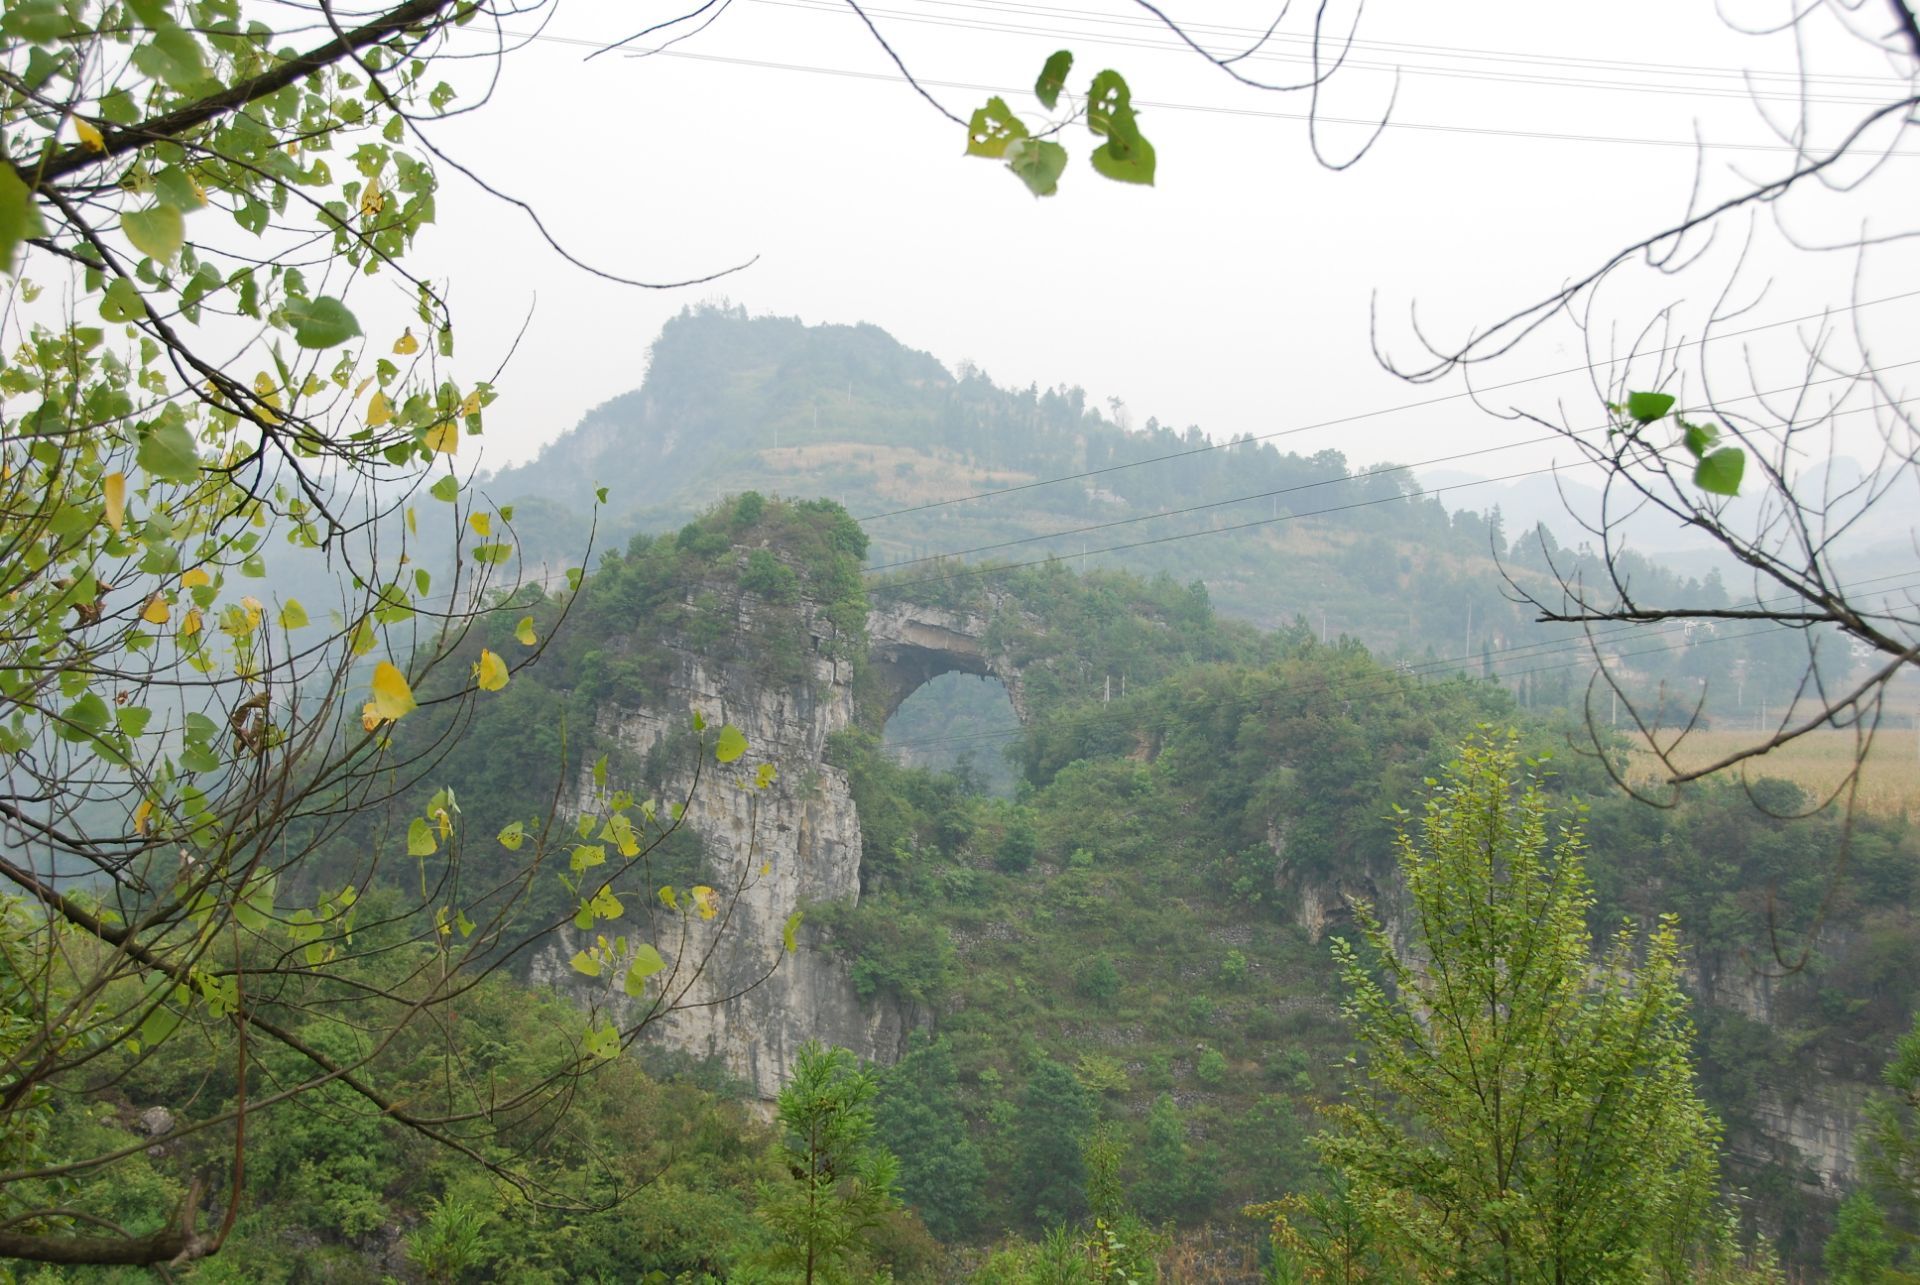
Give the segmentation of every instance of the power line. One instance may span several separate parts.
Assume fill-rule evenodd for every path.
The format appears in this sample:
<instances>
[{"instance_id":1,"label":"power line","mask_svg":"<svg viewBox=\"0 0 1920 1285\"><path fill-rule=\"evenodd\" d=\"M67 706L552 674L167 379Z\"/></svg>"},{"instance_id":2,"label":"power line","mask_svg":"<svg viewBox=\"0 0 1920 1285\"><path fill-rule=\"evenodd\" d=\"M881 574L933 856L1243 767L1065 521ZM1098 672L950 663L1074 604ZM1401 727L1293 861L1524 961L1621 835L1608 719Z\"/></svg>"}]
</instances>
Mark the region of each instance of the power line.
<instances>
[{"instance_id":1,"label":"power line","mask_svg":"<svg viewBox=\"0 0 1920 1285\"><path fill-rule=\"evenodd\" d=\"M1717 66L1574 57L1506 50L1357 39L1340 41L1341 47L1395 53L1419 53L1445 57L1684 75L1702 75L1744 79L1873 84L1902 87L1909 82L1904 77L1825 73L1817 74ZM1090 10L1028 3L1023 0L918 0L927 5L1019 13L1044 13L1069 19L1164 30L1164 24L1154 17L1099 13ZM1313 44L1313 37L1288 33L1268 33L1265 28L1219 23L1181 23L1187 33L1209 33L1241 38L1263 38L1267 44Z\"/></svg>"},{"instance_id":2,"label":"power line","mask_svg":"<svg viewBox=\"0 0 1920 1285\"><path fill-rule=\"evenodd\" d=\"M1216 527L1083 550L1067 557L1127 551L1190 539L1266 527L1310 517L1323 516L1391 503L1426 498L1458 490L1527 478L1557 471L1559 466L1551 465L1496 477L1479 479L1412 493L1404 493ZM887 581L868 585L871 593L895 592L920 585L1001 574L1058 561L1062 555L1053 554L1046 557L1019 562L957 567L943 574L904 581ZM1859 411L1871 410L1876 407L1861 407ZM1834 414L1858 413L1842 411Z\"/></svg>"},{"instance_id":3,"label":"power line","mask_svg":"<svg viewBox=\"0 0 1920 1285\"><path fill-rule=\"evenodd\" d=\"M1497 391L1588 371L1591 365L1582 365L1365 411L1257 435L1251 435L1088 470L857 517L863 523L1011 494L1232 448L1248 443L1257 443L1480 396ZM1652 357L1713 341L1720 341L1920 296L1918 289L1835 308L1684 341L1635 355Z\"/></svg>"},{"instance_id":4,"label":"power line","mask_svg":"<svg viewBox=\"0 0 1920 1285\"><path fill-rule=\"evenodd\" d=\"M1318 113L1294 112L1134 98L1137 107L1243 117L1299 121L1417 131L1532 140L1729 151L1801 154L1803 150L1786 144L1715 142L1702 144L1699 139L1673 139L1457 125L1398 119L1380 120ZM641 55L860 80L875 81L1001 95L1027 94L1029 88L915 77L912 81L902 75L662 48ZM611 41L537 33L502 32L510 38L596 49L605 48ZM1890 158L1920 158L1920 152L1892 151L1878 154ZM466 28L472 34L494 34Z\"/></svg>"},{"instance_id":5,"label":"power line","mask_svg":"<svg viewBox=\"0 0 1920 1285\"><path fill-rule=\"evenodd\" d=\"M1570 436L1581 437L1607 430L1611 425L1601 424L1578 430L1567 430L1409 463L1377 468L1251 494L1007 540L968 549L948 551L867 567L869 573L994 551L1241 504L1324 487L1367 480L1487 454L1558 441ZM1757 392L1726 400L1720 404L1762 398L1827 383L1853 380L1852 375L1837 375L1767 392ZM1906 404L1914 398L1828 413L1826 418ZM1920 358L1875 368L1882 371L1920 364ZM1599 466L1588 458L1568 466L1569 470Z\"/></svg>"},{"instance_id":6,"label":"power line","mask_svg":"<svg viewBox=\"0 0 1920 1285\"><path fill-rule=\"evenodd\" d=\"M1217 535L1270 526L1310 517L1322 516L1417 498L1427 498L1452 491L1526 478L1556 471L1555 465L1436 488L1411 495L1405 493L1239 523L1107 546L1070 555L1079 557L1126 551L1210 535ZM869 592L881 593L896 592L921 585L1003 574L1061 560L1058 554L1043 558L984 566L962 566L944 574L901 581L889 581L868 585Z\"/></svg>"},{"instance_id":7,"label":"power line","mask_svg":"<svg viewBox=\"0 0 1920 1285\"><path fill-rule=\"evenodd\" d=\"M1460 676L1474 664L1494 664L1532 652L1531 659L1589 649L1594 642L1625 634L1685 634L1689 627L1683 622L1653 626L1626 624L1595 631L1572 640L1556 639L1516 645L1479 654L1467 653L1396 667L1383 666L1375 681L1387 685L1397 677ZM1279 694L1312 696L1341 687L1340 680L1330 679L1314 684L1279 684L1258 693L1217 703L1211 708L1220 710L1253 705ZM946 737L923 738L886 745L889 751L1009 738L1025 733L1024 726ZM1577 661L1560 664L1502 671L1496 677L1513 678L1579 667L1586 662ZM1737 640L1769 633L1776 625L1700 638L1694 645ZM1867 586L1911 576L1910 571L1867 578L1847 585L1846 592L1856 593ZM1677 649L1672 645L1615 653L1610 659L1619 660ZM1792 594L1755 600L1754 606L1763 608L1770 602L1789 603L1795 600ZM1888 593L1920 587L1920 581L1908 580L1905 584L1889 587ZM1176 724L1165 721L1140 725L1147 730L1166 730ZM1119 726L1135 721L1118 709L1111 716ZM1347 695L1375 694L1349 685L1344 689Z\"/></svg>"},{"instance_id":8,"label":"power line","mask_svg":"<svg viewBox=\"0 0 1920 1285\"><path fill-rule=\"evenodd\" d=\"M1342 68L1510 84L1555 86L1651 94L1867 106L1884 104L1885 97L1818 95L1788 90L1769 92L1747 86L1671 85L1640 81L1609 81L1532 72L1483 70L1401 63L1382 63L1346 54ZM1021 36L1033 36L1153 51L1186 52L1192 47L1177 38L1073 30L984 19L934 15L864 4L864 15L901 22ZM751 0L757 4L833 16L856 17L839 0ZM1313 55L1264 48L1245 56L1245 61L1311 65ZM1217 56L1234 56L1237 51L1223 48L1212 52ZM1141 29L1165 30L1149 20ZM1319 61L1323 66L1331 55L1323 53Z\"/></svg>"}]
</instances>

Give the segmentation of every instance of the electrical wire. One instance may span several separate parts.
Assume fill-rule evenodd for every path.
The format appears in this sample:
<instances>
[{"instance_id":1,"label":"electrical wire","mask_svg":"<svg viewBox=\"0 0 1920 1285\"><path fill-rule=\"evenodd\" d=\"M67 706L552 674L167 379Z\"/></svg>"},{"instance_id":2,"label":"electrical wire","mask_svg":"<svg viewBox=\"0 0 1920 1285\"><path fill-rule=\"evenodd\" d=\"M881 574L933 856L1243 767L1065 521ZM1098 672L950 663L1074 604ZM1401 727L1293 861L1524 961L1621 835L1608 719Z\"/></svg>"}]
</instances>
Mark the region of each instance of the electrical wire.
<instances>
[{"instance_id":1,"label":"electrical wire","mask_svg":"<svg viewBox=\"0 0 1920 1285\"><path fill-rule=\"evenodd\" d=\"M1879 106L1886 97L1819 95L1790 90L1766 91L1747 86L1667 85L1644 80L1616 81L1529 72L1481 70L1402 63L1383 63L1346 54L1341 68L1512 84L1682 96L1865 106ZM1151 51L1184 52L1191 47L1179 39L1105 32L1067 30L1051 27L929 14L863 4L864 14L893 21L1017 36L1031 36ZM855 16L838 0L749 0L756 4L833 16ZM1246 55L1244 61L1314 66L1311 52L1288 52L1267 48ZM1235 56L1236 50L1226 48L1210 51L1221 57ZM1327 54L1321 53L1319 63L1324 66Z\"/></svg>"},{"instance_id":2,"label":"electrical wire","mask_svg":"<svg viewBox=\"0 0 1920 1285\"><path fill-rule=\"evenodd\" d=\"M1310 113L1190 103L1134 97L1135 107L1222 115L1367 127L1554 142L1571 142L1720 151L1803 154L1804 149L1777 143L1702 142L1698 140L1460 125L1399 119L1377 120L1318 112ZM704 53L675 48L660 48L644 56L658 57L779 71L1002 95L1020 95L1029 88L917 77L791 62ZM599 50L609 41L542 33L507 33L508 37ZM1877 156L1904 159L1920 158L1920 151L1891 150Z\"/></svg>"},{"instance_id":3,"label":"electrical wire","mask_svg":"<svg viewBox=\"0 0 1920 1285\"><path fill-rule=\"evenodd\" d=\"M1588 364L1509 380L1504 382L1355 413L1258 435L1249 435L1136 460L861 516L855 520L863 523L976 501L1234 448L1242 444L1264 442L1470 398L1536 382L1582 373L1592 368ZM1768 330L1853 312L1880 305L1920 297L1920 290L1913 290L1689 340L1635 354L1642 357L1654 357L1710 342L1738 338Z\"/></svg>"},{"instance_id":4,"label":"electrical wire","mask_svg":"<svg viewBox=\"0 0 1920 1285\"><path fill-rule=\"evenodd\" d=\"M1257 493L1012 539L961 550L953 550L870 566L865 570L871 575L901 567L956 558L1190 514L1330 486L1378 478L1478 456L1596 434L1612 428L1608 423L1581 429L1572 429L1399 465L1386 466ZM1807 381L1785 388L1727 399L1719 405L1791 392L1825 383L1851 381L1854 375L1836 375L1821 380ZM1905 405L1919 398L1828 412L1826 418ZM1879 372L1920 364L1920 358L1876 367ZM1583 459L1567 466L1569 471L1600 466L1592 459Z\"/></svg>"},{"instance_id":5,"label":"electrical wire","mask_svg":"<svg viewBox=\"0 0 1920 1285\"><path fill-rule=\"evenodd\" d=\"M1577 651L1588 652L1594 643L1625 634L1652 635L1683 634L1679 646L1695 646L1754 637L1781 627L1776 625L1724 633L1717 632L1689 644L1683 636L1699 630L1683 621L1653 626L1625 624L1597 630L1576 639L1549 640L1389 667L1383 666L1373 691L1346 686L1341 693L1348 696L1375 695L1391 690L1394 682L1407 677L1464 676L1474 663L1486 666L1521 657L1535 659ZM1314 684L1279 684L1257 693L1212 704L1208 709L1217 711L1259 704L1277 695L1314 696L1340 687L1340 680L1330 679ZM884 748L890 752L950 744L1009 739L1023 734L1029 729L1018 726L981 732L887 743ZM1888 589L1888 593L1920 588L1920 580L1911 580L1911 570L1858 580L1845 587L1849 594L1888 580L1907 580ZM1515 678L1586 666L1586 660L1498 672L1496 678ZM1124 710L1114 712L1116 726L1136 725L1142 730L1171 730L1178 723L1168 720L1142 724ZM1676 650L1676 644L1615 653L1609 659L1618 660ZM1754 602L1761 609L1769 602L1792 603L1794 595L1779 595Z\"/></svg>"}]
</instances>

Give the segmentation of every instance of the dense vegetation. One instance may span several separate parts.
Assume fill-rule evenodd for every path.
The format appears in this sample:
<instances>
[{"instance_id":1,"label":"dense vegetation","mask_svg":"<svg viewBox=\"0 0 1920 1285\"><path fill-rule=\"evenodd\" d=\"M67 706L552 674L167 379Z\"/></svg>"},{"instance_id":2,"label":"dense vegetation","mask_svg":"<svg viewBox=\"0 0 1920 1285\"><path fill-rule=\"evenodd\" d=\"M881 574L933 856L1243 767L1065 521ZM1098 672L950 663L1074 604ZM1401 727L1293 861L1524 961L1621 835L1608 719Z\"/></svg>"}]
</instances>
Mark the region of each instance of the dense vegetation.
<instances>
[{"instance_id":1,"label":"dense vegetation","mask_svg":"<svg viewBox=\"0 0 1920 1285\"><path fill-rule=\"evenodd\" d=\"M1587 800L1592 933L1675 913L1690 969L1703 1097L1725 1123L1743 1228L1801 1263L1817 1262L1830 1208L1768 1138L1767 1119L1858 1063L1876 1066L1913 1010L1920 944L1910 927L1920 863L1913 832L1892 822L1782 819L1803 802L1789 785L1699 787L1666 812L1622 800L1551 724L1484 677L1425 680L1303 626L1268 634L1220 618L1202 587L1052 566L1022 570L995 584L915 586L905 592L992 614L992 646L1022 663L1033 719L1013 747L1014 796L983 794L969 777L902 766L869 723L843 732L829 755L851 778L863 834L860 903L808 907L811 939L845 958L869 1003L902 1007L923 1027L904 1059L875 1073L872 1136L896 1157L901 1213L875 1217L858 1250L861 1271L1019 1283L1102 1262L1213 1264L1226 1281L1264 1254L1265 1232L1241 1206L1324 1188L1309 1140L1342 1090L1352 1033L1341 1018L1331 940L1354 935L1347 897L1373 902L1391 934L1408 932L1408 908L1391 864L1394 807L1410 806L1475 725L1510 724L1551 761L1545 789ZM781 1280L781 1146L716 1070L654 1059L583 1080L566 1117L530 1119L514 1134L551 1197L582 1201L643 1174L652 1182L629 1201L587 1219L542 1211L542 1193L496 1187L332 1094L260 1114L245 1175L251 1198L230 1251L196 1269L196 1279L372 1281L391 1271L447 1280ZM709 648L775 688L806 689L817 653L860 670L867 594L857 574L861 533L838 506L743 495L665 537L637 538L586 578L542 659L477 714L440 765L478 834L553 807L579 765L620 748L597 729L606 710L660 699L673 647ZM137 1152L139 1111L173 1103L182 1126L218 1111L232 1088L231 1049L172 1041L136 1064L102 1063L119 1110L50 1120L46 1145L124 1135ZM458 1013L498 1060L474 1070L505 1082L566 1029L547 1015L557 1001L497 978ZM104 1215L134 1226L166 1216L187 1166L211 1168L219 1140L184 1130L93 1197ZM490 615L485 628L505 637L529 614L544 637L559 604L531 595ZM356 1039L340 1017L303 1013L316 1041ZM690 835L668 858L698 874L700 846ZM427 1030L389 1055L402 1076ZM1759 960L1806 963L1760 982ZM430 1080L422 1057L419 1093L471 1092ZM431 735L431 713L402 734Z\"/></svg>"}]
</instances>

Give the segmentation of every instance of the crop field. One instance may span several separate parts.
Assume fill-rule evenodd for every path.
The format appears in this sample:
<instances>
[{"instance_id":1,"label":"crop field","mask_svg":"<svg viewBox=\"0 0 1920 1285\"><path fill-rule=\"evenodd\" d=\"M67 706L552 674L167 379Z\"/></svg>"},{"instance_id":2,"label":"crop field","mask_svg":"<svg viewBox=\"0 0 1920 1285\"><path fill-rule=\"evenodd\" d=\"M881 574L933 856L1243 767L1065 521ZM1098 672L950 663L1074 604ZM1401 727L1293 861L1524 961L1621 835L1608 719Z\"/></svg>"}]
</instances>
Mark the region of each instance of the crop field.
<instances>
[{"instance_id":1,"label":"crop field","mask_svg":"<svg viewBox=\"0 0 1920 1285\"><path fill-rule=\"evenodd\" d=\"M1861 774L1858 798L1860 809L1870 814L1920 820L1920 741L1913 727L1884 728L1875 738ZM1822 797L1839 787L1853 767L1858 745L1851 731L1824 730L1808 734L1762 757L1726 771L1729 776L1743 772L1750 781L1768 777L1784 779ZM1674 757L1683 768L1710 763L1754 742L1755 733L1748 730L1708 730L1689 735ZM1644 749L1633 752L1629 779L1651 782L1658 779L1659 763Z\"/></svg>"}]
</instances>

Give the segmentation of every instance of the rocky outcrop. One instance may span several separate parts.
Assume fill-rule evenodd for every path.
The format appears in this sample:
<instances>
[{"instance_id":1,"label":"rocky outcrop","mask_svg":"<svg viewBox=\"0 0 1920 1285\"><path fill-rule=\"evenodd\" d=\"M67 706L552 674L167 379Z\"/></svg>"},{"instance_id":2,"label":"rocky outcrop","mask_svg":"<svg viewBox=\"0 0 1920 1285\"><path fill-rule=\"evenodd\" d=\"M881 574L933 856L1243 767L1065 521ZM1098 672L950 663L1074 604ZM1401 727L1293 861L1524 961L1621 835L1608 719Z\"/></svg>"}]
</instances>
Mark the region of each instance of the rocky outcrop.
<instances>
[{"instance_id":1,"label":"rocky outcrop","mask_svg":"<svg viewBox=\"0 0 1920 1285\"><path fill-rule=\"evenodd\" d=\"M916 690L930 679L950 671L994 677L1002 683L1017 718L1024 724L1030 716L1021 674L1015 661L992 646L989 618L985 615L894 600L877 605L868 618L868 663L880 707L867 712L881 724ZM989 610L999 607L994 596L988 594Z\"/></svg>"},{"instance_id":2,"label":"rocky outcrop","mask_svg":"<svg viewBox=\"0 0 1920 1285\"><path fill-rule=\"evenodd\" d=\"M823 762L828 739L854 723L853 666L834 656L832 625L812 602L777 607L725 585L710 588L738 603L737 636L753 637L767 612L800 612L816 647L805 682L773 686L750 656L720 664L666 639L674 664L664 697L645 705L608 704L599 715L598 732L637 764L684 731L696 710L713 729L729 723L745 732L750 748L742 770L709 772L695 789L691 763L672 764L653 780L609 783L665 799L692 796L685 822L706 850L705 880L719 891L721 912L714 918L659 916L653 943L670 964L662 975L669 1009L649 1027L653 1038L694 1056L719 1058L764 1100L775 1097L800 1045L815 1039L885 1064L901 1054L916 1017L885 998L861 999L845 962L811 942L803 928L797 952L783 951L783 928L792 912L811 903L856 902L860 891L861 825L844 772ZM881 719L927 679L955 670L1001 677L1023 718L1019 672L989 649L987 617L896 602L874 610L868 624L868 664L877 677ZM613 1009L622 1025L638 1021L659 999L658 983L638 1000L582 977L568 963L586 941L567 929L542 946L530 967L533 980ZM592 772L583 769L574 806L582 813L592 810ZM776 778L764 789L753 787L750 765L773 764Z\"/></svg>"}]
</instances>

